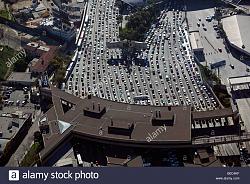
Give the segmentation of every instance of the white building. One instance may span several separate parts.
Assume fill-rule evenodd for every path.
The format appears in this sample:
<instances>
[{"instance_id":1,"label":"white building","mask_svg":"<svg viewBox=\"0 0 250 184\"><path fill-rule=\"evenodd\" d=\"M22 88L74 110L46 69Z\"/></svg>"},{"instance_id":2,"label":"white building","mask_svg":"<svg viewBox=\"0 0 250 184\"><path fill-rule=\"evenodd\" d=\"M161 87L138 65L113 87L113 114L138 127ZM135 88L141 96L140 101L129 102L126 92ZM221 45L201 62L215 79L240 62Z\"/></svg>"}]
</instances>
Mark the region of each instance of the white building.
<instances>
[{"instance_id":1,"label":"white building","mask_svg":"<svg viewBox=\"0 0 250 184\"><path fill-rule=\"evenodd\" d=\"M250 56L250 36L249 32L250 28L250 16L242 15L232 15L234 16L227 17L223 19L222 18L223 28L227 36L229 42L232 47L249 56Z\"/></svg>"}]
</instances>

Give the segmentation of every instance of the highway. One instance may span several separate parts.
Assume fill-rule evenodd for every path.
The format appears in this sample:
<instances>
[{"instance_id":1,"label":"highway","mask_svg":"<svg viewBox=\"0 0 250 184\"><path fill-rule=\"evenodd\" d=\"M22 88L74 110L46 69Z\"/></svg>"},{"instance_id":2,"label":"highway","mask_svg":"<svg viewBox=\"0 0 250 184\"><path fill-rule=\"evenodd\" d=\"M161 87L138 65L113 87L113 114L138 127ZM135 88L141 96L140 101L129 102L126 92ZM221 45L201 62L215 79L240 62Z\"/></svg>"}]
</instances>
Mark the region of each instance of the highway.
<instances>
[{"instance_id":1,"label":"highway","mask_svg":"<svg viewBox=\"0 0 250 184\"><path fill-rule=\"evenodd\" d=\"M121 49L110 49L106 47L106 42L112 42L119 41L119 27L116 19L119 14L119 10L115 5L115 0L110 0L106 1L102 0L94 1L88 1L88 20L86 24L85 31L83 35L82 42L79 46L74 68L66 84L66 91L80 97L84 97L88 94L92 94L106 99L125 103L162 106L167 105L192 105L198 111L212 110L217 108L218 104L212 94L203 82L201 76L199 69L193 58L193 53L190 46L188 35L187 26L184 20L185 14L183 5L179 5L172 3L167 3L164 11L162 11L157 24L153 24L147 35L145 42L147 45L147 49L138 54L138 58L146 61L150 65L140 66L133 63L132 68L132 73L128 72L127 67L121 64L108 64L108 60L112 59L120 59L122 54Z\"/></svg>"}]
</instances>

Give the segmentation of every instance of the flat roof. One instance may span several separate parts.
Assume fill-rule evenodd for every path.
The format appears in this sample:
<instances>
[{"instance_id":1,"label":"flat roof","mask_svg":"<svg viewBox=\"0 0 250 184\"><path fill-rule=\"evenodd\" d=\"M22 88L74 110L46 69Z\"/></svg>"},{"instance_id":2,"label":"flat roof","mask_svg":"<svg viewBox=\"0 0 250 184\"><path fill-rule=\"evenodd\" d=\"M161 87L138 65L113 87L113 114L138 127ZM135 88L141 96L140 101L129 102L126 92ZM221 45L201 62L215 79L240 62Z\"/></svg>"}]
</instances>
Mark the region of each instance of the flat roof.
<instances>
[{"instance_id":1,"label":"flat roof","mask_svg":"<svg viewBox=\"0 0 250 184\"><path fill-rule=\"evenodd\" d=\"M15 112L11 113L1 113L0 120L0 157L1 155L1 154L4 150L6 145L10 140L16 136L16 135L24 125L24 124L28 117L29 119L30 114L25 114L20 118L13 116L12 115L19 112Z\"/></svg>"},{"instance_id":2,"label":"flat roof","mask_svg":"<svg viewBox=\"0 0 250 184\"><path fill-rule=\"evenodd\" d=\"M33 82L37 79L35 78L33 78L30 72L12 72L10 76L8 77L7 81L12 82Z\"/></svg>"},{"instance_id":3,"label":"flat roof","mask_svg":"<svg viewBox=\"0 0 250 184\"><path fill-rule=\"evenodd\" d=\"M147 106L123 103L111 101L92 96L88 96L84 98L80 98L56 88L51 85L51 87L53 106L41 119L40 123L49 127L48 133L43 135L44 139L45 147L40 154L42 160L46 159L51 153L72 136L77 137L96 142L132 147L159 148L178 145L188 145L192 143L191 130L191 124L192 120L224 117L236 115L235 114L232 109L228 108L202 112L191 112L191 106ZM70 109L65 108L64 104L71 104L72 108ZM67 124L62 131L61 121Z\"/></svg>"},{"instance_id":4,"label":"flat roof","mask_svg":"<svg viewBox=\"0 0 250 184\"><path fill-rule=\"evenodd\" d=\"M141 156L137 156L130 159L126 158L122 158L116 157L106 156L108 164L106 164L110 167L112 167L116 166L116 167L120 166L137 167L143 167L143 161Z\"/></svg>"},{"instance_id":5,"label":"flat roof","mask_svg":"<svg viewBox=\"0 0 250 184\"><path fill-rule=\"evenodd\" d=\"M194 32L190 32L189 35L191 46L193 50L198 49L203 49L203 44L202 46L201 38L199 32L200 31L192 31Z\"/></svg>"},{"instance_id":6,"label":"flat roof","mask_svg":"<svg viewBox=\"0 0 250 184\"><path fill-rule=\"evenodd\" d=\"M250 28L250 16L244 15L232 15L234 16L227 17L222 19L223 27L224 31L225 31L227 36L230 43L239 49L240 49L246 53L246 54L250 54L250 36L249 32ZM243 47L242 47L244 44L244 50Z\"/></svg>"},{"instance_id":7,"label":"flat roof","mask_svg":"<svg viewBox=\"0 0 250 184\"><path fill-rule=\"evenodd\" d=\"M52 150L72 133L75 135L102 142L104 141L117 144L124 144L128 145L135 144L143 146L153 145L157 144L162 145L181 143L186 144L191 144L191 106L183 107L184 106L167 107L145 106L119 103L91 96L82 99L62 91L56 88L52 87L52 97L54 106L41 118L41 120L45 119L50 128L49 133L44 135L45 147L41 153L42 157ZM84 112L87 108L90 112L95 108L94 112L97 113L96 109L101 108L105 108L105 113L100 117L91 117ZM74 108L66 112L63 111L62 100L74 104ZM71 124L62 134L59 127L61 121ZM164 117L172 117L174 113L174 120L168 125L169 119ZM152 121L157 122L154 125ZM147 141L151 138L151 142Z\"/></svg>"},{"instance_id":8,"label":"flat roof","mask_svg":"<svg viewBox=\"0 0 250 184\"><path fill-rule=\"evenodd\" d=\"M197 152L201 160L202 159L209 159L209 157L208 153L206 149L198 149Z\"/></svg>"},{"instance_id":9,"label":"flat roof","mask_svg":"<svg viewBox=\"0 0 250 184\"><path fill-rule=\"evenodd\" d=\"M250 83L250 76L238 76L240 77L235 77L229 78L229 81L230 85L238 85Z\"/></svg>"},{"instance_id":10,"label":"flat roof","mask_svg":"<svg viewBox=\"0 0 250 184\"><path fill-rule=\"evenodd\" d=\"M15 135L23 125L26 119L21 119L9 117L1 117L0 115L0 123L1 121L0 127L0 131L2 134L2 136L0 138L9 139L10 139L15 136Z\"/></svg>"},{"instance_id":11,"label":"flat roof","mask_svg":"<svg viewBox=\"0 0 250 184\"><path fill-rule=\"evenodd\" d=\"M138 157L134 158L127 163L128 167L143 167L143 160L141 156L136 156Z\"/></svg>"}]
</instances>

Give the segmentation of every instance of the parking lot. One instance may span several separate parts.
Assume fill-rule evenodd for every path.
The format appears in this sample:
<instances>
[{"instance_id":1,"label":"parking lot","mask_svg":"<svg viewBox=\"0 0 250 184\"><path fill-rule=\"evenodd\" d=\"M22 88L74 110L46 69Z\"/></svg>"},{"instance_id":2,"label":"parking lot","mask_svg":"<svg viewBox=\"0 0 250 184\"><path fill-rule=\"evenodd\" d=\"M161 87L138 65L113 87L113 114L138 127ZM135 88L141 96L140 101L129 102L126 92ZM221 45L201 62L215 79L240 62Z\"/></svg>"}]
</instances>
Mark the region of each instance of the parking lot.
<instances>
[{"instance_id":1,"label":"parking lot","mask_svg":"<svg viewBox=\"0 0 250 184\"><path fill-rule=\"evenodd\" d=\"M204 49L204 53L206 62L200 62L205 66L209 66L214 63L222 60L226 60L226 65L219 68L219 73L217 68L213 70L220 78L225 85L229 85L228 80L229 77L240 76L250 74L246 70L248 66L243 62L232 56L232 55L223 42L223 40L218 33L218 29L215 28L215 25L218 25L218 21L213 18L211 20L207 20L207 17L213 16L215 12L213 7L211 8L213 3L206 0L205 2L206 3L195 1L201 5L198 9L192 8L194 1L187 2L187 6L193 10L187 12L188 23L189 25L189 30L199 30L201 37L201 41L203 45Z\"/></svg>"},{"instance_id":2,"label":"parking lot","mask_svg":"<svg viewBox=\"0 0 250 184\"><path fill-rule=\"evenodd\" d=\"M3 97L3 107L1 115L11 113L18 111L22 111L24 113L33 113L35 112L35 108L34 104L30 103L30 97L29 90L26 88L22 90L17 90L12 87L3 87L2 91Z\"/></svg>"},{"instance_id":3,"label":"parking lot","mask_svg":"<svg viewBox=\"0 0 250 184\"><path fill-rule=\"evenodd\" d=\"M189 42L186 22L184 21L185 15L182 5L178 5L170 2L161 13L158 24L153 25L148 33L145 41L147 45L147 49L141 53L138 57L145 60L145 62L149 62L149 66L141 66L133 65L131 74L124 65L110 65L106 62L111 58L121 58L121 49L108 49L105 43L110 42L119 41L119 28L116 19L119 13L118 9L114 6L115 0L106 1L100 0L96 2L89 1L88 12L89 19L85 34L74 69L67 82L66 87L66 91L77 96L83 97L88 93L110 100L127 103L146 105L155 105L159 106L168 105L191 105L198 111L202 111L215 109L218 105L212 94L202 80L199 69L193 58L193 54Z\"/></svg>"}]
</instances>

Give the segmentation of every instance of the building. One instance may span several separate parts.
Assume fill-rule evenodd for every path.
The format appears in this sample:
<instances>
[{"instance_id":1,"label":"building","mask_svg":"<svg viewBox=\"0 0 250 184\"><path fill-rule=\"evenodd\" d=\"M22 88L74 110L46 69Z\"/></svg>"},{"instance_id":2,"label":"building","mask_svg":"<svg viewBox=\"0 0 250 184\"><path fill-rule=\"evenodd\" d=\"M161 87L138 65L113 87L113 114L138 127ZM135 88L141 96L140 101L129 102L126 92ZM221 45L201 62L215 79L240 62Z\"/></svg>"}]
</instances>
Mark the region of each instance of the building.
<instances>
[{"instance_id":1,"label":"building","mask_svg":"<svg viewBox=\"0 0 250 184\"><path fill-rule=\"evenodd\" d=\"M24 138L26 136L29 129L32 124L32 115L30 114L23 114L22 112L18 111L14 113L4 113L0 118L1 125L0 128L0 166L4 166L8 161L9 159L18 147Z\"/></svg>"},{"instance_id":2,"label":"building","mask_svg":"<svg viewBox=\"0 0 250 184\"><path fill-rule=\"evenodd\" d=\"M199 31L193 31L189 33L189 37L191 46L194 52L203 52L204 48L202 43Z\"/></svg>"},{"instance_id":3,"label":"building","mask_svg":"<svg viewBox=\"0 0 250 184\"><path fill-rule=\"evenodd\" d=\"M78 28L81 22L82 16L84 12L85 6L87 6L87 2L83 0L78 0L76 1L69 2L66 4L64 3L60 4L60 7L56 6L53 6L52 9L52 14L53 16L66 21L71 22Z\"/></svg>"},{"instance_id":4,"label":"building","mask_svg":"<svg viewBox=\"0 0 250 184\"><path fill-rule=\"evenodd\" d=\"M43 134L45 148L41 151L40 156L43 165L48 166L53 165L65 154L79 141L87 141L92 146L97 144L101 147L105 147L105 150L112 150L112 154L117 151L123 154L128 154L137 150L176 148L189 148L195 145L192 139L206 135L217 134L221 136L225 134L236 135L239 133L238 125L238 112L231 109L221 109L203 112L193 112L190 106L169 106L161 107L134 105L110 101L92 96L88 96L83 99L77 97L62 91L52 86L51 87L52 102L54 106L41 118L39 123L40 130ZM195 128L196 121L205 121L205 120L225 118L226 117L231 117L234 124L220 127ZM205 141L201 140L198 144L206 144L210 141ZM105 164L108 164L107 159L103 159ZM78 150L89 150L82 148ZM108 155L105 157L114 157ZM212 140L211 144L215 143Z\"/></svg>"},{"instance_id":5,"label":"building","mask_svg":"<svg viewBox=\"0 0 250 184\"><path fill-rule=\"evenodd\" d=\"M49 35L55 36L62 39L66 41L70 41L74 39L75 39L76 35L76 30L74 27L74 25L70 25L63 22L58 18L52 17L48 17L50 18L43 19L40 24L40 28L45 31L46 34L51 34Z\"/></svg>"},{"instance_id":6,"label":"building","mask_svg":"<svg viewBox=\"0 0 250 184\"><path fill-rule=\"evenodd\" d=\"M55 46L48 46L40 43L32 42L24 46L24 48L28 54L35 58L30 62L29 67L29 69L33 76L39 76L47 72L49 74L51 73L52 69L49 64L55 56L57 52L57 47Z\"/></svg>"},{"instance_id":7,"label":"building","mask_svg":"<svg viewBox=\"0 0 250 184\"><path fill-rule=\"evenodd\" d=\"M244 55L250 56L250 38L249 34L250 24L250 16L242 15L232 15L234 16L227 17L222 19L223 28L227 36L227 39L231 46L235 49L242 53Z\"/></svg>"},{"instance_id":8,"label":"building","mask_svg":"<svg viewBox=\"0 0 250 184\"><path fill-rule=\"evenodd\" d=\"M8 85L13 86L23 86L30 87L34 85L35 85L35 84L37 80L37 78L33 77L31 73L32 72L12 72L11 74L6 81Z\"/></svg>"},{"instance_id":9,"label":"building","mask_svg":"<svg viewBox=\"0 0 250 184\"><path fill-rule=\"evenodd\" d=\"M191 47L196 57L199 61L203 61L205 60L204 55L204 48L202 43L201 38L199 31L190 31L189 34L189 38ZM184 49L187 49L185 45L183 45Z\"/></svg>"},{"instance_id":10,"label":"building","mask_svg":"<svg viewBox=\"0 0 250 184\"><path fill-rule=\"evenodd\" d=\"M57 47L53 46L41 46L37 48L37 52L42 52L41 57L37 60L33 60L33 62L31 64L30 69L31 73L35 76L39 76L45 73L46 71L49 75L51 73L52 69L50 66L50 63L55 56L56 55Z\"/></svg>"}]
</instances>

